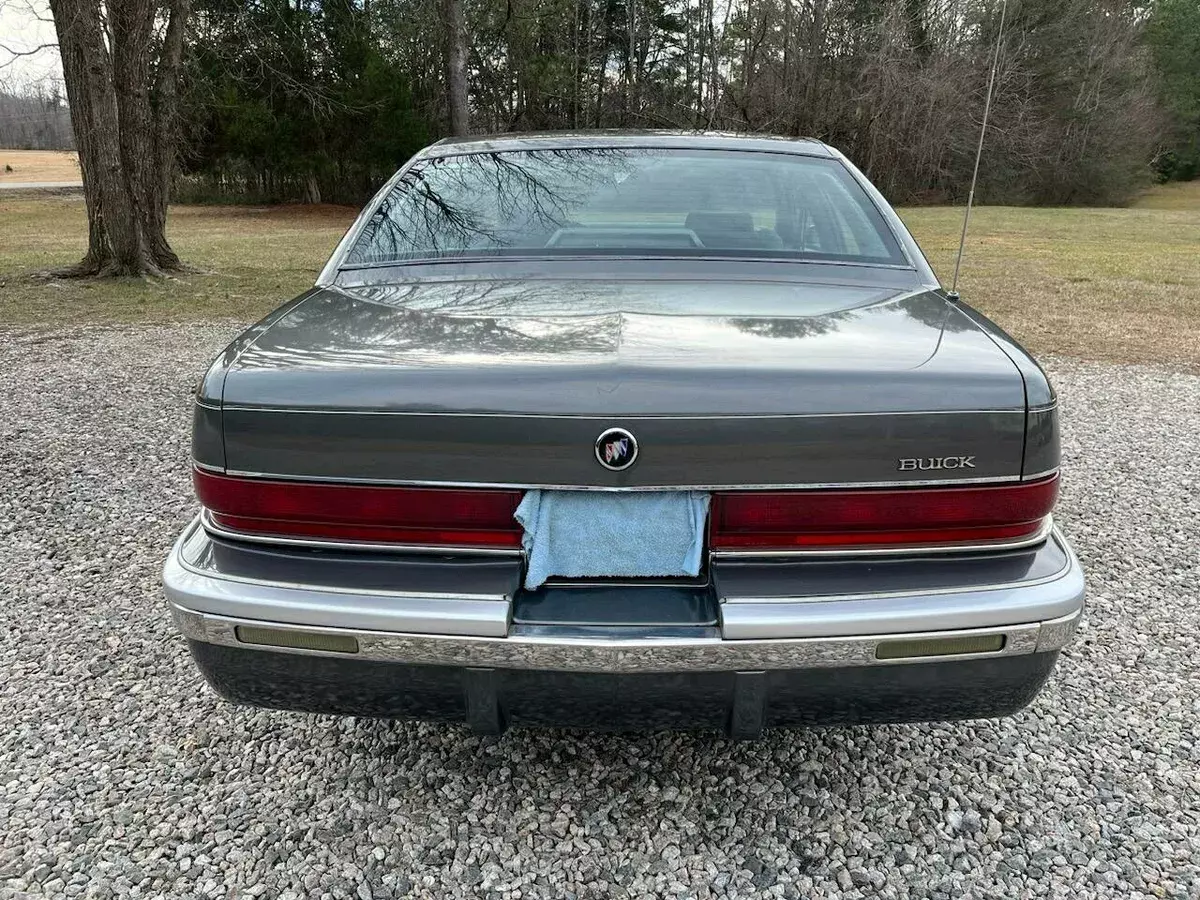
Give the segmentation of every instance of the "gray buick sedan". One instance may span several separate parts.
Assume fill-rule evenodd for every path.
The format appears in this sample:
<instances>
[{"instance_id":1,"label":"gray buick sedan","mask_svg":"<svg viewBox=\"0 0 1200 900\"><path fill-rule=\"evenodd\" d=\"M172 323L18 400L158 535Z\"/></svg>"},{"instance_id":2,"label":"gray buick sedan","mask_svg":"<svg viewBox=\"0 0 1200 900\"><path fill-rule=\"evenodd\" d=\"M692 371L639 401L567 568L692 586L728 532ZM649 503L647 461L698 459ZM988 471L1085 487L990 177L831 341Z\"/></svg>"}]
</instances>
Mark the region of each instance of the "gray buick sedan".
<instances>
[{"instance_id":1,"label":"gray buick sedan","mask_svg":"<svg viewBox=\"0 0 1200 900\"><path fill-rule=\"evenodd\" d=\"M1035 697L1073 633L1085 603L1082 571L1051 516L1060 483L1056 395L1036 361L996 325L943 290L914 240L881 195L841 153L818 141L669 133L558 133L443 141L417 154L375 197L343 239L314 286L249 329L219 355L200 383L194 405L193 478L202 511L172 549L163 577L172 614L205 678L232 702L314 712L463 721L480 733L533 725L718 729L751 738L767 727L957 719L1012 714Z\"/></svg>"}]
</instances>

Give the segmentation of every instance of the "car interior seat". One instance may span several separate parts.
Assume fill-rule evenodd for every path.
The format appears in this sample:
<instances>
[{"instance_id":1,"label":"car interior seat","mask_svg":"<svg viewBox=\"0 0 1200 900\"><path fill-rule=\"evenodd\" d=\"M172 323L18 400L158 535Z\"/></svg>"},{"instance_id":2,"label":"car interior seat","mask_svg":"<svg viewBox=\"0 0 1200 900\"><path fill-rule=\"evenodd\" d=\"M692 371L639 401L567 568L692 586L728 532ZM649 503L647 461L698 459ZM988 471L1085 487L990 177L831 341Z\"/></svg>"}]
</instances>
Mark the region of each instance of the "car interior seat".
<instances>
[{"instance_id":1,"label":"car interior seat","mask_svg":"<svg viewBox=\"0 0 1200 900\"><path fill-rule=\"evenodd\" d=\"M783 244L773 230L755 230L751 214L744 212L691 211L686 217L685 226L696 234L705 247L727 249L779 249Z\"/></svg>"}]
</instances>

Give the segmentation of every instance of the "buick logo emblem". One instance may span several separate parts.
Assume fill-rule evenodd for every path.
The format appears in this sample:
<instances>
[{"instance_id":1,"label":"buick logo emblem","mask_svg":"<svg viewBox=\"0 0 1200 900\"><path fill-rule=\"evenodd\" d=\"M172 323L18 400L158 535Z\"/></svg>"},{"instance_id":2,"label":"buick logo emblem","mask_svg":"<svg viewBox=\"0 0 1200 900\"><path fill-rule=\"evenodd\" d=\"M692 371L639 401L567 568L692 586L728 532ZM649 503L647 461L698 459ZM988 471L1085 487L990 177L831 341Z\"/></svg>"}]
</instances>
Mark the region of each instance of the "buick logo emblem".
<instances>
[{"instance_id":1,"label":"buick logo emblem","mask_svg":"<svg viewBox=\"0 0 1200 900\"><path fill-rule=\"evenodd\" d=\"M619 471L626 469L632 465L638 456L638 445L636 440L630 432L619 428L613 428L605 431L595 440L595 455L598 462L608 470Z\"/></svg>"}]
</instances>

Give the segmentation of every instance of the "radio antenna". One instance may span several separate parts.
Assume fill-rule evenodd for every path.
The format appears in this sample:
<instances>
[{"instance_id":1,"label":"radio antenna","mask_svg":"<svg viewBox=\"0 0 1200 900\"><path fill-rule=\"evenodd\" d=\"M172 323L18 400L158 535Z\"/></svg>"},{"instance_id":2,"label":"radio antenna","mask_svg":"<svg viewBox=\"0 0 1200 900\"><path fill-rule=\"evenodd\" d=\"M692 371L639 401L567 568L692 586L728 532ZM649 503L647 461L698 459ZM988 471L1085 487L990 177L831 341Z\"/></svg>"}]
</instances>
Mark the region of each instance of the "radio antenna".
<instances>
[{"instance_id":1,"label":"radio antenna","mask_svg":"<svg viewBox=\"0 0 1200 900\"><path fill-rule=\"evenodd\" d=\"M972 176L955 265L951 290L947 298L956 302L959 298L957 288L966 239L975 193L983 147L993 94L1006 16L1007 0L1001 0L1001 15L987 85L985 104Z\"/></svg>"}]
</instances>

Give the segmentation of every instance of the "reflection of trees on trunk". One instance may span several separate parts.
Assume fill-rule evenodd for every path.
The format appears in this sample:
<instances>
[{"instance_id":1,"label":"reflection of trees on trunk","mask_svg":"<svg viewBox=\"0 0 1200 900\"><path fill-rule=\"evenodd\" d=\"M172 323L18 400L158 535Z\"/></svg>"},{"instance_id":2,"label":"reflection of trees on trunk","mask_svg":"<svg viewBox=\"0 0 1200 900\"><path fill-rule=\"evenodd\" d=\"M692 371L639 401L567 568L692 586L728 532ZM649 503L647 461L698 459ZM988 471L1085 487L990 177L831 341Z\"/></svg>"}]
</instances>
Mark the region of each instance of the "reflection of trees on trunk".
<instances>
[{"instance_id":1,"label":"reflection of trees on trunk","mask_svg":"<svg viewBox=\"0 0 1200 900\"><path fill-rule=\"evenodd\" d=\"M943 301L936 295L931 292L899 301L898 305L907 316L928 326L941 329L948 332L967 332L975 330L977 326L965 315Z\"/></svg>"},{"instance_id":2,"label":"reflection of trees on trunk","mask_svg":"<svg viewBox=\"0 0 1200 900\"><path fill-rule=\"evenodd\" d=\"M774 304L766 303L740 317L720 313L702 297L669 310L652 306L653 297L676 293L680 282L638 286L626 293L610 280L538 281L472 279L452 282L433 280L325 291L291 310L239 357L241 367L318 367L393 366L427 369L477 365L503 372L505 365L615 366L660 366L670 369L689 366L776 367L782 362L805 368L824 358L849 359L860 353L865 364L911 363L916 353L934 355L949 332L973 329L974 325L932 291L904 299L815 311L810 315L767 312ZM723 296L729 306L728 285L717 285L710 297Z\"/></svg>"},{"instance_id":3,"label":"reflection of trees on trunk","mask_svg":"<svg viewBox=\"0 0 1200 900\"><path fill-rule=\"evenodd\" d=\"M398 281L395 268L379 269L358 273L379 279L375 282L342 287L340 291L353 297L402 309L443 314L548 317L609 314L678 315L724 319L735 313L738 321L763 321L853 313L857 315L897 302L917 320L938 326L948 309L944 301L930 292L895 302L896 289L833 285L800 281L733 282L723 279L704 279L700 274L676 280L630 277L619 259L602 268L588 266L585 277L572 277L568 270L550 278L507 274L487 266L476 267L477 274L450 279L407 275ZM776 274L776 264L771 264L770 274Z\"/></svg>"},{"instance_id":4,"label":"reflection of trees on trunk","mask_svg":"<svg viewBox=\"0 0 1200 900\"><path fill-rule=\"evenodd\" d=\"M872 316L891 316L898 310L906 317L927 327L945 332L966 332L976 329L974 323L964 315L959 314L936 294L928 292L900 300L851 309L825 313L817 316L788 318L740 317L728 319L729 323L744 333L773 338L803 338L832 333L849 320L860 321Z\"/></svg>"},{"instance_id":5,"label":"reflection of trees on trunk","mask_svg":"<svg viewBox=\"0 0 1200 900\"><path fill-rule=\"evenodd\" d=\"M556 319L481 317L457 317L415 312L397 313L393 310L367 312L362 321L353 321L342 339L362 347L377 347L392 358L396 350L410 350L432 355L453 354L485 354L489 356L543 354L559 356L569 353L589 354L611 352L616 348L619 330L615 317ZM351 344L331 340L330 345L345 348Z\"/></svg>"},{"instance_id":6,"label":"reflection of trees on trunk","mask_svg":"<svg viewBox=\"0 0 1200 900\"><path fill-rule=\"evenodd\" d=\"M480 278L433 284L421 281L359 286L345 290L353 296L399 309L453 315L475 315L543 317L559 317L572 314L605 315L623 312L622 303L613 301L614 293L620 298L621 292L608 283L596 283L584 280L562 281L491 279Z\"/></svg>"},{"instance_id":7,"label":"reflection of trees on trunk","mask_svg":"<svg viewBox=\"0 0 1200 900\"><path fill-rule=\"evenodd\" d=\"M274 328L271 342L264 342L244 363L250 365L342 365L352 362L402 362L407 353L427 361L459 354L478 354L496 357L545 354L555 355L611 353L617 346L620 330L618 316L523 317L452 315L404 309L381 303L357 303L348 311L343 303L327 302L302 304Z\"/></svg>"},{"instance_id":8,"label":"reflection of trees on trunk","mask_svg":"<svg viewBox=\"0 0 1200 900\"><path fill-rule=\"evenodd\" d=\"M841 322L854 315L860 315L857 311L833 312L811 318L731 318L726 321L744 333L767 338L804 338L831 333L836 330Z\"/></svg>"}]
</instances>

